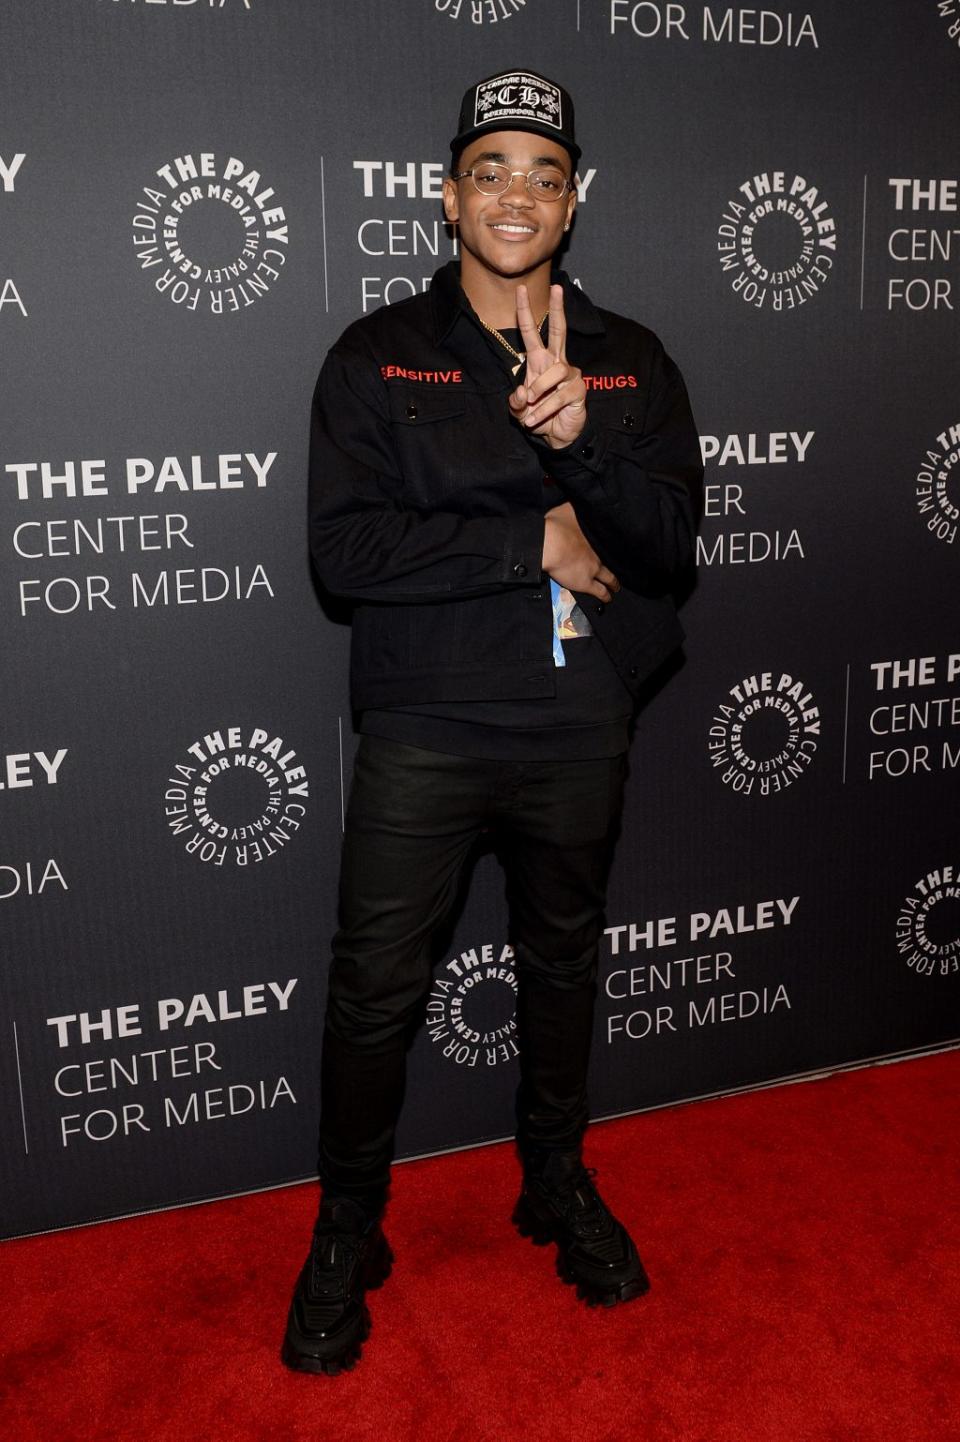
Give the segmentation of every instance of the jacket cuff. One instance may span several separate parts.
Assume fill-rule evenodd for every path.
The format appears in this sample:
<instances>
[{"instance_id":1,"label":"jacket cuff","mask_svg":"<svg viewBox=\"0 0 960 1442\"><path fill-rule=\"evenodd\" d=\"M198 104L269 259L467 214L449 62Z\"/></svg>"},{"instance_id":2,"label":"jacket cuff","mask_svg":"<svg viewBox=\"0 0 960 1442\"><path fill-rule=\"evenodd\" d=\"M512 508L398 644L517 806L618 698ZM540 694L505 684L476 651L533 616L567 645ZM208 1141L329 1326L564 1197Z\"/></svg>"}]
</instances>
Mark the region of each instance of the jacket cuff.
<instances>
[{"instance_id":1,"label":"jacket cuff","mask_svg":"<svg viewBox=\"0 0 960 1442\"><path fill-rule=\"evenodd\" d=\"M503 557L503 580L508 583L529 584L541 583L542 577L542 560L544 541L544 515L531 511L515 518L509 525Z\"/></svg>"},{"instance_id":2,"label":"jacket cuff","mask_svg":"<svg viewBox=\"0 0 960 1442\"><path fill-rule=\"evenodd\" d=\"M554 449L540 437L528 437L534 445L547 473L559 481L569 480L576 481L598 476L602 466L602 444L600 430L596 423L588 420L582 432L569 446Z\"/></svg>"}]
</instances>

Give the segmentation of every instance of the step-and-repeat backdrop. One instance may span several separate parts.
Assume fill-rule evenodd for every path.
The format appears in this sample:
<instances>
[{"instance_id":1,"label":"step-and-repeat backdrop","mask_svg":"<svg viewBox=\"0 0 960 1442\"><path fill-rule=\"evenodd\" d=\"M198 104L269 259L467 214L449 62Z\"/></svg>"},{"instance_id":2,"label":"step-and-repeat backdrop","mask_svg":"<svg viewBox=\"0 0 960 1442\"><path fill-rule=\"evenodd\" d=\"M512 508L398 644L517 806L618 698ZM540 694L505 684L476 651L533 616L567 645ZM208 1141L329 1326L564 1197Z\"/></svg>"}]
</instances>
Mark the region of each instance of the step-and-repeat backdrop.
<instances>
[{"instance_id":1,"label":"step-and-repeat backdrop","mask_svg":"<svg viewBox=\"0 0 960 1442\"><path fill-rule=\"evenodd\" d=\"M946 1044L959 1038L960 436L957 341L960 306L960 2L878 5L861 0L744 5L605 0L4 0L0 96L0 344L4 356L0 463L0 615L5 663L0 715L0 1145L5 1236L303 1179L314 1173L320 1033L344 804L354 746L346 682L348 618L316 594L305 544L305 477L310 394L326 349L353 317L418 292L457 248L440 215L440 186L461 93L474 78L536 66L574 93L583 152L567 270L597 302L640 318L660 335L687 378L707 465L707 497L683 660L640 718L603 947L591 1089L595 1118ZM412 1063L398 1151L404 1157L510 1135L517 1071L514 974L499 871L489 855L478 860L462 915L443 944Z\"/></svg>"}]
</instances>

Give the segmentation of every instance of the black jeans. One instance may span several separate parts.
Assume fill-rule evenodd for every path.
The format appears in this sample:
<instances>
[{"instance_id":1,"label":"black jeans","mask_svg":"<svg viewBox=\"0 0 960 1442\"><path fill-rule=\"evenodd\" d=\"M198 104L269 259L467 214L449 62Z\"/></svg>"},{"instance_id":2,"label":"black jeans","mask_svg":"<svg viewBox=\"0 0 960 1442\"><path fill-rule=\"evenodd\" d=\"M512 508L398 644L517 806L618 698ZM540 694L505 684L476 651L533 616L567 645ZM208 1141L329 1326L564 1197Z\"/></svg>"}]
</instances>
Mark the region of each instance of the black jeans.
<instances>
[{"instance_id":1,"label":"black jeans","mask_svg":"<svg viewBox=\"0 0 960 1442\"><path fill-rule=\"evenodd\" d=\"M340 881L340 927L334 938L323 1042L319 1169L325 1192L380 1206L389 1181L395 1131L404 1093L407 1043L424 1013L432 975L432 938L452 912L464 863L482 831L490 831L506 877L511 941L515 950L520 1081L516 1099L516 1137L524 1159L578 1147L589 1117L586 1081L592 1035L598 951L609 870L622 804L627 756L578 761L501 761L469 759L365 735L358 748L346 821Z\"/></svg>"}]
</instances>

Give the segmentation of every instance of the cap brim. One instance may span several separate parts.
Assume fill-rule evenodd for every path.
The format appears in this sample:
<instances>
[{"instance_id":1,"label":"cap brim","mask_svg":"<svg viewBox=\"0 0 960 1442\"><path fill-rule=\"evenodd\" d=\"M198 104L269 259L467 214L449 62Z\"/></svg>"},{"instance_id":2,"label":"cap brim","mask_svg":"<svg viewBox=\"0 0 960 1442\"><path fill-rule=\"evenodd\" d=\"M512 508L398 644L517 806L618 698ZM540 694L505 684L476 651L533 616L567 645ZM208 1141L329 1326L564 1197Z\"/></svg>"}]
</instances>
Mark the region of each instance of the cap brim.
<instances>
[{"instance_id":1,"label":"cap brim","mask_svg":"<svg viewBox=\"0 0 960 1442\"><path fill-rule=\"evenodd\" d=\"M451 152L455 153L463 149L475 139L485 134L500 131L517 131L536 134L552 141L570 153L574 167L578 164L582 153L579 146L558 134L556 130L529 120L513 122L506 120L488 124L465 131L453 138L450 143Z\"/></svg>"}]
</instances>

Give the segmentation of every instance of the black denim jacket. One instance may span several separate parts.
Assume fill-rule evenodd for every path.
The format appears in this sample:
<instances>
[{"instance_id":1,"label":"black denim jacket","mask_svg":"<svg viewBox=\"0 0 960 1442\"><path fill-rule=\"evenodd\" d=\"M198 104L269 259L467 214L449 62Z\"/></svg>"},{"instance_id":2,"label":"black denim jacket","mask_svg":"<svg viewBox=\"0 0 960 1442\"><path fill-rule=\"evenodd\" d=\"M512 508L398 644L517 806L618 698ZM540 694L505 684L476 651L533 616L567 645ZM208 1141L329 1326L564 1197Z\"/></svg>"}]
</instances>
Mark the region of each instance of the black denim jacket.
<instances>
[{"instance_id":1,"label":"black denim jacket","mask_svg":"<svg viewBox=\"0 0 960 1442\"><path fill-rule=\"evenodd\" d=\"M564 284L568 359L587 376L587 426L571 447L556 451L524 432L508 413L507 396L515 383L498 361L460 287L458 266L453 262L438 270L427 293L379 310L353 323L330 350L317 381L312 410L309 503L309 543L319 577L329 592L354 601L350 696L355 710L425 701L548 697L555 694L549 578L541 570L545 505L570 500L584 534L624 587L607 605L583 593L577 597L625 683L633 693L682 640L672 590L693 563L702 474L699 443L682 376L655 335L640 324L596 307L561 271L554 278Z\"/></svg>"}]
</instances>

